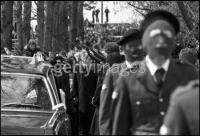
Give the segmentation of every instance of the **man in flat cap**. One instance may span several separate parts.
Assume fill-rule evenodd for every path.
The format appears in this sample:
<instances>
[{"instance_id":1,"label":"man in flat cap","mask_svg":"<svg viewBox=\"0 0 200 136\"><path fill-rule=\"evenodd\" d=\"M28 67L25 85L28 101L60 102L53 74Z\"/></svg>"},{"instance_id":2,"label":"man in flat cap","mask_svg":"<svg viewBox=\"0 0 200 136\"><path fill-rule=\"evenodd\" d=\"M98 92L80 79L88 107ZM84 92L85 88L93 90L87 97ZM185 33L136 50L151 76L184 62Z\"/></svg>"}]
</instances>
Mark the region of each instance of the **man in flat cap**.
<instances>
[{"instance_id":1,"label":"man in flat cap","mask_svg":"<svg viewBox=\"0 0 200 136\"><path fill-rule=\"evenodd\" d=\"M169 98L174 89L178 86L187 84L189 81L197 78L197 71L191 66L187 64L176 61L171 59L171 54L175 46L176 36L179 31L179 22L174 15L169 12L162 10L157 10L147 14L140 27L142 34L142 45L147 54L145 58L140 63L139 67L130 68L125 70L121 73L116 84L116 88L112 94L115 94L114 101L115 105L113 110L112 131L112 135L126 135L158 135L160 127L162 123L163 118L168 107Z\"/></svg>"},{"instance_id":2,"label":"man in flat cap","mask_svg":"<svg viewBox=\"0 0 200 136\"><path fill-rule=\"evenodd\" d=\"M141 39L141 35L139 31L140 30L135 29L133 30L129 30L127 34L118 42L118 45L122 46L125 56L125 60L123 63L114 65L107 71L103 84L100 97L100 101L99 120L100 135L111 135L112 130L111 126L112 128L112 95L115 85L116 87L116 82L118 78L120 71L128 67L132 67L130 66L137 60L141 60L143 56L142 52Z\"/></svg>"}]
</instances>

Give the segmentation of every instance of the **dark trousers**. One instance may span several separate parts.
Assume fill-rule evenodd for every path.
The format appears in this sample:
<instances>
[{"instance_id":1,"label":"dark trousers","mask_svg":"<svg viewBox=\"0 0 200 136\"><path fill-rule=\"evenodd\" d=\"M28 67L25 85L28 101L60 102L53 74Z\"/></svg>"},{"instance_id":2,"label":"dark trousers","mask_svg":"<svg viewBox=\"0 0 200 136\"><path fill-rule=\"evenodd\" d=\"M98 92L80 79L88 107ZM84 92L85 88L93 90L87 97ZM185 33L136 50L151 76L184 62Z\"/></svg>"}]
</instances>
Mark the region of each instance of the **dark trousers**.
<instances>
[{"instance_id":1,"label":"dark trousers","mask_svg":"<svg viewBox=\"0 0 200 136\"><path fill-rule=\"evenodd\" d=\"M109 20L108 15L106 15L106 22L110 21Z\"/></svg>"},{"instance_id":2,"label":"dark trousers","mask_svg":"<svg viewBox=\"0 0 200 136\"><path fill-rule=\"evenodd\" d=\"M94 23L95 22L95 18L96 17L92 16L93 20L92 22Z\"/></svg>"},{"instance_id":3,"label":"dark trousers","mask_svg":"<svg viewBox=\"0 0 200 136\"><path fill-rule=\"evenodd\" d=\"M69 114L70 118L72 131L72 135L78 135L79 127L78 117L78 113L76 112L70 112Z\"/></svg>"},{"instance_id":4,"label":"dark trousers","mask_svg":"<svg viewBox=\"0 0 200 136\"><path fill-rule=\"evenodd\" d=\"M92 112L85 113L81 112L79 112L79 134L82 135L89 135L89 132L91 123L93 116L94 113Z\"/></svg>"},{"instance_id":5,"label":"dark trousers","mask_svg":"<svg viewBox=\"0 0 200 136\"><path fill-rule=\"evenodd\" d=\"M99 22L99 19L97 15L96 18L96 22Z\"/></svg>"},{"instance_id":6,"label":"dark trousers","mask_svg":"<svg viewBox=\"0 0 200 136\"><path fill-rule=\"evenodd\" d=\"M90 128L90 134L95 135L100 135L99 132L99 109L100 108L96 107L93 117Z\"/></svg>"}]
</instances>

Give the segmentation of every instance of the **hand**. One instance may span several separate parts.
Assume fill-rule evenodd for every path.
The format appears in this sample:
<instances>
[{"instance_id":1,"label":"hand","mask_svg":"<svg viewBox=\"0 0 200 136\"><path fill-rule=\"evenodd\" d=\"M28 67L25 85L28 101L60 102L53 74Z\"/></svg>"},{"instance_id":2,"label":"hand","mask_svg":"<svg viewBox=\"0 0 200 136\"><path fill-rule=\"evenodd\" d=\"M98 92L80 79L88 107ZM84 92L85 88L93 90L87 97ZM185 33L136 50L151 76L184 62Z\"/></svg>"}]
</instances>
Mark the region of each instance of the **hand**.
<instances>
[{"instance_id":1,"label":"hand","mask_svg":"<svg viewBox=\"0 0 200 136\"><path fill-rule=\"evenodd\" d=\"M73 100L76 105L78 102L78 98L76 97L74 97Z\"/></svg>"},{"instance_id":2,"label":"hand","mask_svg":"<svg viewBox=\"0 0 200 136\"><path fill-rule=\"evenodd\" d=\"M94 97L92 97L92 99L91 103L94 105L95 105L94 102Z\"/></svg>"}]
</instances>

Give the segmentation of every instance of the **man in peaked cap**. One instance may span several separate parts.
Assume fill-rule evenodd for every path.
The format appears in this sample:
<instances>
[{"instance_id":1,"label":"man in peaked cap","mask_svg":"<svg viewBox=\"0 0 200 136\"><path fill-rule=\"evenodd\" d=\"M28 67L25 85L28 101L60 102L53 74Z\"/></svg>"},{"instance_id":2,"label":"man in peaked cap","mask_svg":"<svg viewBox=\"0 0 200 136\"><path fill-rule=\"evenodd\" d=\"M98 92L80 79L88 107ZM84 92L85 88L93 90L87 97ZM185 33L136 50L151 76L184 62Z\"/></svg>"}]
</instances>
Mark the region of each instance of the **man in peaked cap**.
<instances>
[{"instance_id":1,"label":"man in peaked cap","mask_svg":"<svg viewBox=\"0 0 200 136\"><path fill-rule=\"evenodd\" d=\"M141 35L139 31L140 30L135 29L133 30L129 30L125 36L118 42L118 45L122 46L125 56L125 60L124 62L113 66L108 70L104 79L103 84L101 91L100 98L99 118L99 125L100 135L111 135L112 129L112 105L113 107L112 100L112 94L116 85L116 82L118 78L120 71L128 67L131 67L131 64L135 62L133 61L140 60L141 60L142 56L141 41ZM116 72L115 70L117 69L118 71Z\"/></svg>"},{"instance_id":2,"label":"man in peaked cap","mask_svg":"<svg viewBox=\"0 0 200 136\"><path fill-rule=\"evenodd\" d=\"M147 54L145 58L139 63L139 67L135 68L130 68L123 71L120 75L117 81L115 89L113 93L115 97L113 97L113 101L115 105L113 110L112 119L112 135L153 135L158 135L160 127L162 123L163 118L168 107L169 98L174 89L178 86L187 84L188 82L197 78L197 71L191 66L187 64L176 61L171 58L171 54L175 46L175 38L179 31L179 22L174 15L169 12L162 10L157 10L147 14L140 27L142 34L142 45Z\"/></svg>"}]
</instances>

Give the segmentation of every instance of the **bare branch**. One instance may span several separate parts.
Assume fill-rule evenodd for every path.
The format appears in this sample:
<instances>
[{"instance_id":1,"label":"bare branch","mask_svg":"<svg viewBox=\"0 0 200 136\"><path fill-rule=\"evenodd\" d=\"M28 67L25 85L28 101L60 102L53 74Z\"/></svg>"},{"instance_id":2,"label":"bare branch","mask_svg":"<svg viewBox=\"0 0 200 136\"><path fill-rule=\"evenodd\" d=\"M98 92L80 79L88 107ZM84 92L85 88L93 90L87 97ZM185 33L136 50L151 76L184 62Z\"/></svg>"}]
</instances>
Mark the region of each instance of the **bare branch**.
<instances>
[{"instance_id":1,"label":"bare branch","mask_svg":"<svg viewBox=\"0 0 200 136\"><path fill-rule=\"evenodd\" d=\"M145 8L143 8L136 6L130 2L128 2L128 6L129 5L139 10L140 10L149 11L147 12L151 11L151 9Z\"/></svg>"},{"instance_id":2,"label":"bare branch","mask_svg":"<svg viewBox=\"0 0 200 136\"><path fill-rule=\"evenodd\" d=\"M135 8L136 12L137 12L143 16L145 16L145 14L140 11L139 10Z\"/></svg>"}]
</instances>

